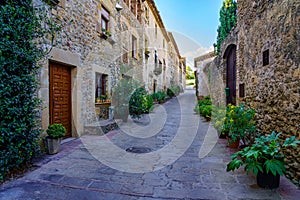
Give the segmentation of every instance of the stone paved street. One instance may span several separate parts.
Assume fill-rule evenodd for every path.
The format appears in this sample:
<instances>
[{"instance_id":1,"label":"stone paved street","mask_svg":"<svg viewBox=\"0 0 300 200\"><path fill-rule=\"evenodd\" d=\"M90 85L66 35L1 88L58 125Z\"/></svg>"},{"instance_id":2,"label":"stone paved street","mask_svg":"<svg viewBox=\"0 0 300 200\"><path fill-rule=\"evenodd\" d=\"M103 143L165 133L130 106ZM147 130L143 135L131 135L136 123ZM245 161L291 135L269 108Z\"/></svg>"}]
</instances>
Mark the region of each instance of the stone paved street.
<instances>
[{"instance_id":1,"label":"stone paved street","mask_svg":"<svg viewBox=\"0 0 300 200\"><path fill-rule=\"evenodd\" d=\"M129 120L128 124L120 124L120 129L110 132L104 136L86 136L63 144L60 154L47 157L36 164L37 168L23 177L6 183L0 187L0 200L31 199L53 199L62 200L73 199L77 200L112 199L127 199L131 200L140 199L219 199L224 200L247 199L288 199L293 200L300 199L300 191L282 176L280 188L274 190L262 189L257 187L254 175L246 175L242 169L228 174L225 169L229 160L230 151L226 146L226 141L217 138L216 131L210 127L208 122L193 113L193 109L196 101L194 91L189 90L177 98L173 98L162 106L158 106L150 116L146 116L135 122ZM151 152L143 154L135 154L124 151L131 147L145 147ZM158 129L161 120L163 125Z\"/></svg>"}]
</instances>

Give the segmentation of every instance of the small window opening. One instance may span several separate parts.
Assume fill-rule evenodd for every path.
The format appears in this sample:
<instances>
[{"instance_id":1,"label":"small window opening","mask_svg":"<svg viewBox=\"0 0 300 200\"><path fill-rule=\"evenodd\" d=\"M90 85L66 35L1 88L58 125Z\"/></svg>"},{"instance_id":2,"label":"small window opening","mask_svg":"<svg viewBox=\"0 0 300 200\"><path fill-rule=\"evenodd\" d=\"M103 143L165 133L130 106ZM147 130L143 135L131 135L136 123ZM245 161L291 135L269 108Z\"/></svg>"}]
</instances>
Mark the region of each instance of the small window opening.
<instances>
[{"instance_id":1,"label":"small window opening","mask_svg":"<svg viewBox=\"0 0 300 200\"><path fill-rule=\"evenodd\" d=\"M269 65L269 49L268 49L264 51L263 52L263 66Z\"/></svg>"}]
</instances>

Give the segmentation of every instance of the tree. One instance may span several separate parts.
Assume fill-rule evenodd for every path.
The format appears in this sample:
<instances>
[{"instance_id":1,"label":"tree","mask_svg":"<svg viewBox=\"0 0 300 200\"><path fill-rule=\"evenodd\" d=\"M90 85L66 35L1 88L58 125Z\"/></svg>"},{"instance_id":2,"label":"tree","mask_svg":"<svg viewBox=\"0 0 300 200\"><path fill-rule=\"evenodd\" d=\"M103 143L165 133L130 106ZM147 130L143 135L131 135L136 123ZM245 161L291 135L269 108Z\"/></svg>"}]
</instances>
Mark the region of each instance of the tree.
<instances>
[{"instance_id":1,"label":"tree","mask_svg":"<svg viewBox=\"0 0 300 200\"><path fill-rule=\"evenodd\" d=\"M220 15L219 20L220 24L217 31L218 35L217 36L217 55L220 51L220 48L223 41L224 41L228 34L235 25L236 25L237 21L237 4L235 0L224 0L223 3L222 7L220 11Z\"/></svg>"},{"instance_id":2,"label":"tree","mask_svg":"<svg viewBox=\"0 0 300 200\"><path fill-rule=\"evenodd\" d=\"M190 80L191 79L195 79L194 73L190 66L186 66L186 79Z\"/></svg>"}]
</instances>

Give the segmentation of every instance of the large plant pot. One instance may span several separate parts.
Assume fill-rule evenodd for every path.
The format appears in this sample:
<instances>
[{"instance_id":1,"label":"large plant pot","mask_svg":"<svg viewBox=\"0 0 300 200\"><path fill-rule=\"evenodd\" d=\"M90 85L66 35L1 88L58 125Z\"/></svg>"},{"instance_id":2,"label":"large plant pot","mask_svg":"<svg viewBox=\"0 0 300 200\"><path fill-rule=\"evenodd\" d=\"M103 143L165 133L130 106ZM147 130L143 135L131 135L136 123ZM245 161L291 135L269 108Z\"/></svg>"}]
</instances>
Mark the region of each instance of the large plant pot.
<instances>
[{"instance_id":1,"label":"large plant pot","mask_svg":"<svg viewBox=\"0 0 300 200\"><path fill-rule=\"evenodd\" d=\"M59 151L60 150L61 138L54 138L56 139L50 138L46 138L46 139L48 154L52 155L53 154L57 154Z\"/></svg>"},{"instance_id":2,"label":"large plant pot","mask_svg":"<svg viewBox=\"0 0 300 200\"><path fill-rule=\"evenodd\" d=\"M278 188L280 183L280 175L277 174L275 177L271 172L267 173L265 172L263 173L259 171L257 175L257 185L263 188L270 188L268 189Z\"/></svg>"}]
</instances>

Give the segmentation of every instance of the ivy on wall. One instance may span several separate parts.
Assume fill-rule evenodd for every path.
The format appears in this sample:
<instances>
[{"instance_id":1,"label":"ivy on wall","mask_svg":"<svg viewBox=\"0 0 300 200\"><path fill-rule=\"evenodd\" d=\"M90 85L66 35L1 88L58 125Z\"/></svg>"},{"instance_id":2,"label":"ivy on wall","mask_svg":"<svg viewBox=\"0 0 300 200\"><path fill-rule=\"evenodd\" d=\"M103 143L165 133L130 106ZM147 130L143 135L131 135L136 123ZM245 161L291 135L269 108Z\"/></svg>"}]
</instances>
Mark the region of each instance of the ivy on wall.
<instances>
[{"instance_id":1,"label":"ivy on wall","mask_svg":"<svg viewBox=\"0 0 300 200\"><path fill-rule=\"evenodd\" d=\"M219 54L221 45L223 41L224 41L228 34L235 25L236 25L237 21L237 2L234 0L224 0L223 3L222 7L221 7L219 20L220 24L217 30L218 35L217 36L217 54Z\"/></svg>"},{"instance_id":2,"label":"ivy on wall","mask_svg":"<svg viewBox=\"0 0 300 200\"><path fill-rule=\"evenodd\" d=\"M44 48L44 40L53 34L54 29L58 28L47 17L47 12L44 6L34 7L31 0L24 1L20 0L6 0L0 2L0 182L9 171L23 164L30 162L39 151L38 142L40 132L37 122L38 110L39 101L36 94L37 84L37 77L39 70L39 66L38 61L45 57L49 49Z\"/></svg>"}]
</instances>

